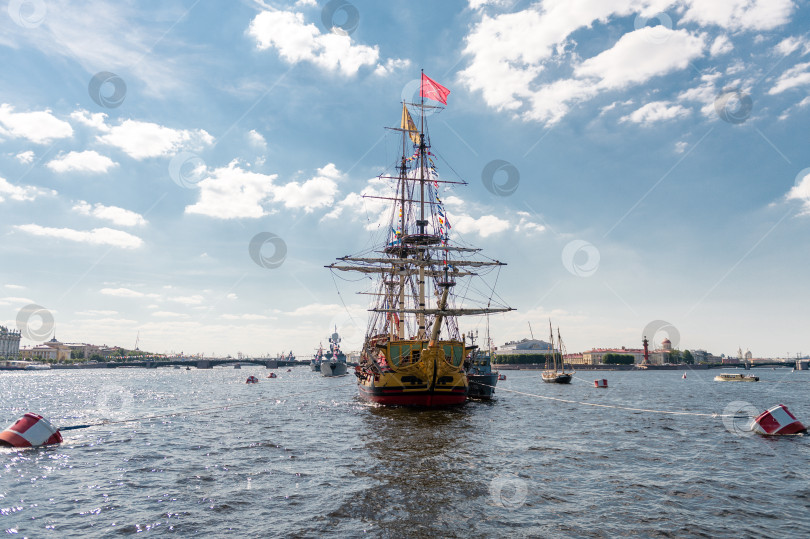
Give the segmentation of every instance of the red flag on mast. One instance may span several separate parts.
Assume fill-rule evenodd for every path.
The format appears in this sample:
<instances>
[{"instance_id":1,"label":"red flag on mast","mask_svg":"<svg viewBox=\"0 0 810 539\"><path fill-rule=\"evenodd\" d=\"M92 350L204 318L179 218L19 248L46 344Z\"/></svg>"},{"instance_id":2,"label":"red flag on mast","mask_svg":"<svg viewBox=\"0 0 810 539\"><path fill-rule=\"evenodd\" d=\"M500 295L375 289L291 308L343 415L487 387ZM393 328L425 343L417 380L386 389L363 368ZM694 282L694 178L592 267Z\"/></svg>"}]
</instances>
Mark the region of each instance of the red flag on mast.
<instances>
[{"instance_id":1,"label":"red flag on mast","mask_svg":"<svg viewBox=\"0 0 810 539\"><path fill-rule=\"evenodd\" d=\"M422 97L428 98L440 102L445 105L447 105L446 98L450 94L450 90L432 80L423 73L422 72L420 95Z\"/></svg>"}]
</instances>

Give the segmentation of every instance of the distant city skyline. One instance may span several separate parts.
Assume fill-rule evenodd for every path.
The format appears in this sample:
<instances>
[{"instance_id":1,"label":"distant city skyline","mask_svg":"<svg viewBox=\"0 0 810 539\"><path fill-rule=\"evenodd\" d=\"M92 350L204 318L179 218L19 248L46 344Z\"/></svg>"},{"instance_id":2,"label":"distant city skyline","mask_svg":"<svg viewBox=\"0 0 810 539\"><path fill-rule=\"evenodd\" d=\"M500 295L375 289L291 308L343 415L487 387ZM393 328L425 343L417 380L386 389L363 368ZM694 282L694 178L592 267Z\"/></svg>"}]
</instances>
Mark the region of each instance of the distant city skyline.
<instances>
[{"instance_id":1,"label":"distant city skyline","mask_svg":"<svg viewBox=\"0 0 810 539\"><path fill-rule=\"evenodd\" d=\"M810 220L810 164L805 147L810 107L810 7L793 0L611 0L576 6L562 0L516 3L499 0L364 3L239 1L227 4L167 2L147 7L135 2L12 1L0 14L0 56L5 67L0 89L0 324L13 329L30 322L23 346L51 339L134 347L156 352L269 355L291 350L304 358L337 327L347 350L359 349L367 319L364 282L343 282L322 267L337 257L361 251L379 228L379 205L361 195L381 193L387 184L376 178L395 162L401 148L386 126L399 126L402 103L416 94L420 69L450 90L447 107L428 118L439 174L468 183L443 192L453 234L507 264L498 274L497 295L518 311L489 318L490 335L497 344L522 338L552 320L571 350L638 345L651 324L678 349L703 349L719 355L750 349L755 357L792 357L810 352L806 335ZM486 333L486 318L462 319L460 330Z\"/></svg>"}]
</instances>

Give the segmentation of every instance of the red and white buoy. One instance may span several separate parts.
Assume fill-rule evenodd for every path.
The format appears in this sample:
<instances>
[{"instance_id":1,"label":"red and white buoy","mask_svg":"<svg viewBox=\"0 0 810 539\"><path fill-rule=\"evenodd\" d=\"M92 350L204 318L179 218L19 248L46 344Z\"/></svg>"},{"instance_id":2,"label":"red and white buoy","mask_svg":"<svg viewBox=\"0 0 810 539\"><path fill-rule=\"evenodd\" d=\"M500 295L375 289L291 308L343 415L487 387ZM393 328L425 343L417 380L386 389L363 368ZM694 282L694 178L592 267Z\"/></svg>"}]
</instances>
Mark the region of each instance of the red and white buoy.
<instances>
[{"instance_id":1,"label":"red and white buoy","mask_svg":"<svg viewBox=\"0 0 810 539\"><path fill-rule=\"evenodd\" d=\"M599 388L606 388L608 387L608 383L606 379L602 379L600 380L595 380L594 383L594 387Z\"/></svg>"},{"instance_id":2,"label":"red and white buoy","mask_svg":"<svg viewBox=\"0 0 810 539\"><path fill-rule=\"evenodd\" d=\"M791 435L806 432L807 428L781 403L759 415L753 422L752 430L758 434L767 435Z\"/></svg>"},{"instance_id":3,"label":"red and white buoy","mask_svg":"<svg viewBox=\"0 0 810 539\"><path fill-rule=\"evenodd\" d=\"M248 384L254 384L259 382L258 378L252 375L248 377L245 383Z\"/></svg>"},{"instance_id":4,"label":"red and white buoy","mask_svg":"<svg viewBox=\"0 0 810 539\"><path fill-rule=\"evenodd\" d=\"M18 448L36 447L46 445L58 444L64 442L58 429L51 424L48 420L39 415L29 412L0 434L0 446L8 446Z\"/></svg>"}]
</instances>

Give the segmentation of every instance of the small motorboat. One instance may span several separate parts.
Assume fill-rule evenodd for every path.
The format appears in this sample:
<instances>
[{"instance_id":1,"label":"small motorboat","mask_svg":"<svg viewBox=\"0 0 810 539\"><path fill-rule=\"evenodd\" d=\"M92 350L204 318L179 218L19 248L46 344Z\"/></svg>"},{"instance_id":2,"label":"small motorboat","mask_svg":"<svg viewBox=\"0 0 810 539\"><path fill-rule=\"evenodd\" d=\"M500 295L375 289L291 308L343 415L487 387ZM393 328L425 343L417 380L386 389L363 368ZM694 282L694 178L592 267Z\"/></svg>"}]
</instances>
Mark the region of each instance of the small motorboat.
<instances>
[{"instance_id":1,"label":"small motorboat","mask_svg":"<svg viewBox=\"0 0 810 539\"><path fill-rule=\"evenodd\" d=\"M714 377L714 381L730 381L751 382L755 382L759 381L759 377L752 375L741 374L733 373L722 373Z\"/></svg>"},{"instance_id":2,"label":"small motorboat","mask_svg":"<svg viewBox=\"0 0 810 539\"><path fill-rule=\"evenodd\" d=\"M687 378L687 374L685 372L682 376L682 379L686 379Z\"/></svg>"},{"instance_id":3,"label":"small motorboat","mask_svg":"<svg viewBox=\"0 0 810 539\"><path fill-rule=\"evenodd\" d=\"M271 373L266 377L269 378L277 378L277 374L275 373Z\"/></svg>"},{"instance_id":4,"label":"small motorboat","mask_svg":"<svg viewBox=\"0 0 810 539\"><path fill-rule=\"evenodd\" d=\"M291 369L287 369L287 372L292 372L292 370Z\"/></svg>"},{"instance_id":5,"label":"small motorboat","mask_svg":"<svg viewBox=\"0 0 810 539\"><path fill-rule=\"evenodd\" d=\"M506 375L504 374L499 373L498 376L498 380L501 381L506 380Z\"/></svg>"},{"instance_id":6,"label":"small motorboat","mask_svg":"<svg viewBox=\"0 0 810 539\"><path fill-rule=\"evenodd\" d=\"M248 384L254 384L259 382L258 378L255 378L257 377L251 375L247 378L245 383Z\"/></svg>"}]
</instances>

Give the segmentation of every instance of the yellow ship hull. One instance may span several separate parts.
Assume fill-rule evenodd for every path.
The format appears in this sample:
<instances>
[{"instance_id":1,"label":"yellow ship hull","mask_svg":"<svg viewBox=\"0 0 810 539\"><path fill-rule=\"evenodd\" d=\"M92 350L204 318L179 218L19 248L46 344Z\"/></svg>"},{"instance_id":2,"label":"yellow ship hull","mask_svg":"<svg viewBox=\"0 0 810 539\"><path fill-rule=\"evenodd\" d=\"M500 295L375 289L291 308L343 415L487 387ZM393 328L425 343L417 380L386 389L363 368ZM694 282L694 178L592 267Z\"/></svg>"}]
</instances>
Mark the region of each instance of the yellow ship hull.
<instances>
[{"instance_id":1,"label":"yellow ship hull","mask_svg":"<svg viewBox=\"0 0 810 539\"><path fill-rule=\"evenodd\" d=\"M462 404L467 401L468 381L462 367L463 359L466 354L464 343L457 341L438 341L434 347L429 347L427 341L411 340L373 343L371 349L377 351L376 357L364 357L364 365L357 368L358 388L361 396L372 402L388 405L425 406L442 406Z\"/></svg>"}]
</instances>

